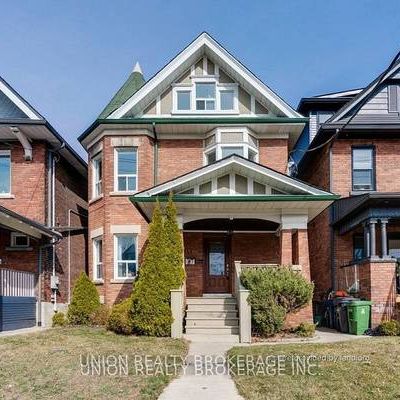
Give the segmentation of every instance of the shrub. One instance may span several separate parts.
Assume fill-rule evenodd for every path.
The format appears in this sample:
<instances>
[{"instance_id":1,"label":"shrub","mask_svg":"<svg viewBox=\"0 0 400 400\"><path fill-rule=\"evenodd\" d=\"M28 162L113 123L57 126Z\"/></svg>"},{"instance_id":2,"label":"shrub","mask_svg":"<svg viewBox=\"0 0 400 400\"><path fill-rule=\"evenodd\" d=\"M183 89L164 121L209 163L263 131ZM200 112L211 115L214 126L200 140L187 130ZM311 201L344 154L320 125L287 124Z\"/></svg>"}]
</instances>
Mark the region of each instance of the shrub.
<instances>
[{"instance_id":1,"label":"shrub","mask_svg":"<svg viewBox=\"0 0 400 400\"><path fill-rule=\"evenodd\" d=\"M60 326L64 326L67 324L67 320L64 313L62 312L57 312L53 315L52 320L52 326L55 327Z\"/></svg>"},{"instance_id":2,"label":"shrub","mask_svg":"<svg viewBox=\"0 0 400 400\"><path fill-rule=\"evenodd\" d=\"M88 277L85 272L82 272L75 283L71 303L68 309L68 314L67 314L69 323L76 325L86 325L90 324L90 315L100 307L100 302L98 293L96 288L92 281Z\"/></svg>"},{"instance_id":3,"label":"shrub","mask_svg":"<svg viewBox=\"0 0 400 400\"><path fill-rule=\"evenodd\" d=\"M394 320L391 320L383 322L379 325L377 330L379 335L386 336L396 336L400 335L400 324L398 321Z\"/></svg>"},{"instance_id":4,"label":"shrub","mask_svg":"<svg viewBox=\"0 0 400 400\"><path fill-rule=\"evenodd\" d=\"M252 308L252 318L254 331L264 336L270 336L282 330L287 313L294 312L306 305L311 301L313 292L313 284L309 282L301 275L293 271L288 267L278 267L280 268L248 269L244 270L241 275L241 280L244 286L250 290L249 301Z\"/></svg>"},{"instance_id":5,"label":"shrub","mask_svg":"<svg viewBox=\"0 0 400 400\"><path fill-rule=\"evenodd\" d=\"M302 322L295 328L294 332L295 332L297 336L304 337L313 337L315 333L315 325L311 323L306 322Z\"/></svg>"},{"instance_id":6,"label":"shrub","mask_svg":"<svg viewBox=\"0 0 400 400\"><path fill-rule=\"evenodd\" d=\"M132 301L131 297L130 297L113 306L109 315L107 323L107 329L119 334L126 334L124 335L132 334L133 330L133 321L131 311L132 305Z\"/></svg>"},{"instance_id":7,"label":"shrub","mask_svg":"<svg viewBox=\"0 0 400 400\"><path fill-rule=\"evenodd\" d=\"M184 279L183 258L183 245L176 219L176 210L171 197L165 211L167 212L164 219L158 202L155 208L149 230L148 242L144 254L138 277L134 285L132 296L132 312L135 333L152 336L169 336L172 319L170 304L170 290L178 288L182 285Z\"/></svg>"},{"instance_id":8,"label":"shrub","mask_svg":"<svg viewBox=\"0 0 400 400\"><path fill-rule=\"evenodd\" d=\"M106 326L111 312L110 307L106 305L102 304L100 307L90 314L90 321L91 325L96 326Z\"/></svg>"}]
</instances>

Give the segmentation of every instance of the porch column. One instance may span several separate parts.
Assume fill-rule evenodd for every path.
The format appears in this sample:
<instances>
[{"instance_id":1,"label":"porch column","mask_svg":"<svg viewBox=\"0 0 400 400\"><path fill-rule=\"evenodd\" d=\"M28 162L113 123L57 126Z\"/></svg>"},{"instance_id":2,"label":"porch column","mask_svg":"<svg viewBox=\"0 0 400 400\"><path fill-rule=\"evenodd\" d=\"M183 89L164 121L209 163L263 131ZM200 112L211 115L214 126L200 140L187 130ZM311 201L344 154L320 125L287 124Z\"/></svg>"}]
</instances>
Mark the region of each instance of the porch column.
<instances>
[{"instance_id":1,"label":"porch column","mask_svg":"<svg viewBox=\"0 0 400 400\"><path fill-rule=\"evenodd\" d=\"M280 232L280 264L283 265L291 265L293 264L292 255L292 230L290 229L282 229Z\"/></svg>"},{"instance_id":2,"label":"porch column","mask_svg":"<svg viewBox=\"0 0 400 400\"><path fill-rule=\"evenodd\" d=\"M376 258L376 226L377 220L375 219L370 219L369 222L370 242L370 257L372 258Z\"/></svg>"},{"instance_id":3,"label":"porch column","mask_svg":"<svg viewBox=\"0 0 400 400\"><path fill-rule=\"evenodd\" d=\"M367 222L365 222L364 225L364 249L365 255L364 253L364 258L369 258L370 256L370 238L369 227Z\"/></svg>"},{"instance_id":4,"label":"porch column","mask_svg":"<svg viewBox=\"0 0 400 400\"><path fill-rule=\"evenodd\" d=\"M386 258L388 257L387 238L387 229L386 229L388 221L387 219L380 219L381 231L381 242L382 254L382 258Z\"/></svg>"}]
</instances>

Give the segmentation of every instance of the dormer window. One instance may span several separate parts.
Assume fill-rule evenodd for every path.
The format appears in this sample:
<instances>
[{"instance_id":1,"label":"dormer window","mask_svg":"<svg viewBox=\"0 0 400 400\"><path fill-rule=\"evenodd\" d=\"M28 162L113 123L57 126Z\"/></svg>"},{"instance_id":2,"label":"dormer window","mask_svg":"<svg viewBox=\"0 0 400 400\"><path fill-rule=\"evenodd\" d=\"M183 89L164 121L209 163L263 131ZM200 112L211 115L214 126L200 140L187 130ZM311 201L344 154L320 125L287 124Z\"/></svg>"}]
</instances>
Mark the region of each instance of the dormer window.
<instances>
[{"instance_id":1,"label":"dormer window","mask_svg":"<svg viewBox=\"0 0 400 400\"><path fill-rule=\"evenodd\" d=\"M210 164L216 161L234 154L241 156L255 162L258 162L258 142L247 128L218 128L211 132L209 136L205 140L204 161L206 165Z\"/></svg>"},{"instance_id":2,"label":"dormer window","mask_svg":"<svg viewBox=\"0 0 400 400\"><path fill-rule=\"evenodd\" d=\"M206 76L204 77L195 77L191 78L191 83L179 83L174 85L173 90L173 113L180 114L235 114L239 113L238 92L238 85L235 83L226 83L222 84L218 83L217 78L212 76Z\"/></svg>"}]
</instances>

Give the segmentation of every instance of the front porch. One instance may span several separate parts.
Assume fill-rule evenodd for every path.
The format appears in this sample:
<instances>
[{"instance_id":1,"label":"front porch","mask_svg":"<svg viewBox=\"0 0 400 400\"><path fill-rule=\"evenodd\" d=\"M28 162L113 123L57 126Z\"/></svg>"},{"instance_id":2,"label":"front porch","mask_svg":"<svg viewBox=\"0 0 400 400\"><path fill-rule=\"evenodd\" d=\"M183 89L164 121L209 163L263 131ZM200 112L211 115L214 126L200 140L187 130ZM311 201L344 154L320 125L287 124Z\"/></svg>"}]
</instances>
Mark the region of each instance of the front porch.
<instances>
[{"instance_id":1,"label":"front porch","mask_svg":"<svg viewBox=\"0 0 400 400\"><path fill-rule=\"evenodd\" d=\"M354 296L367 299L372 301L371 326L375 327L383 321L399 317L396 302L399 293L398 262L400 255L400 193L372 193L341 200L335 204L332 224L335 230L335 257L334 261L336 290L345 290Z\"/></svg>"}]
</instances>

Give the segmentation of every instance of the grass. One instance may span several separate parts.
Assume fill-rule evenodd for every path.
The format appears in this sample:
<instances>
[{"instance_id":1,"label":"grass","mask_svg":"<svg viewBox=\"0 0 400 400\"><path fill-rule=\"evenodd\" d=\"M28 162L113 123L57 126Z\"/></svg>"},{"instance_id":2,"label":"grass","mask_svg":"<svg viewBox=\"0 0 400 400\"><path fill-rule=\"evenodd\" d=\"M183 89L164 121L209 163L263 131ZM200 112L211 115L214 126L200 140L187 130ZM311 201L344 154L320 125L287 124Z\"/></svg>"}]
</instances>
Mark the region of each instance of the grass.
<instances>
[{"instance_id":1,"label":"grass","mask_svg":"<svg viewBox=\"0 0 400 400\"><path fill-rule=\"evenodd\" d=\"M163 389L173 377L169 374L158 374L162 370L154 371L148 376L135 373L135 356L159 356L163 357L173 355L185 357L188 345L184 341L167 338L160 338L125 336L116 335L103 329L87 328L57 328L35 334L21 335L0 338L0 399L106 399L115 398L148 400L157 398ZM129 373L125 375L125 370L112 368L104 369L88 368L87 365L98 367L97 363L87 363L87 355L93 355L96 362L104 356L105 366L111 366L114 359L106 356L114 355L122 357L122 361L128 359ZM117 363L118 367L125 364ZM81 354L83 362L81 367ZM116 372L114 376L108 375Z\"/></svg>"},{"instance_id":2,"label":"grass","mask_svg":"<svg viewBox=\"0 0 400 400\"><path fill-rule=\"evenodd\" d=\"M260 369L254 368L254 375L246 375L248 370L235 369L236 374L233 378L240 393L246 400L259 400L263 399L274 400L280 399L289 400L312 399L349 400L359 400L378 399L383 400L400 399L400 337L390 338L368 338L345 342L330 344L319 344L267 345L248 347L237 347L231 350L229 354L237 362L241 365L246 355L250 356L249 360L257 360L258 355L263 357L264 364L258 359ZM289 356L283 363L285 368L278 374L278 356ZM296 368L302 364L310 367L309 371L312 375ZM319 362L314 359L304 362L309 355L319 356ZM269 371L262 365L270 365ZM342 356L350 356L347 360ZM276 361L275 368L271 365ZM355 362L353 357L358 358Z\"/></svg>"}]
</instances>

